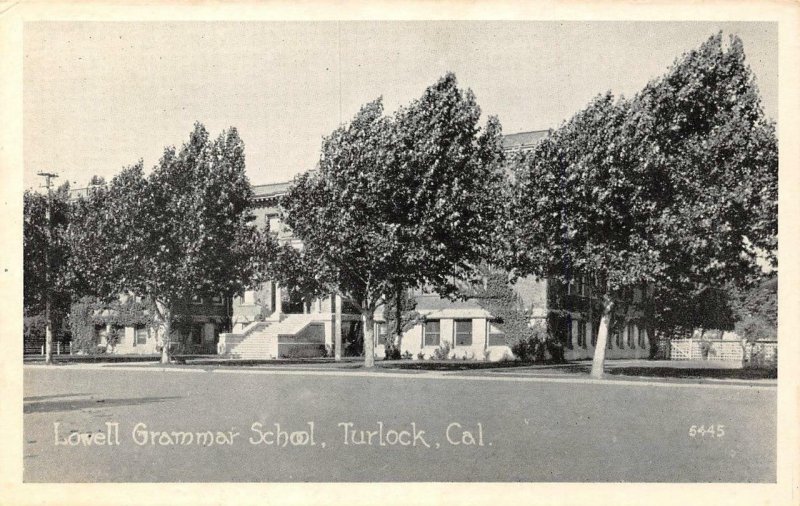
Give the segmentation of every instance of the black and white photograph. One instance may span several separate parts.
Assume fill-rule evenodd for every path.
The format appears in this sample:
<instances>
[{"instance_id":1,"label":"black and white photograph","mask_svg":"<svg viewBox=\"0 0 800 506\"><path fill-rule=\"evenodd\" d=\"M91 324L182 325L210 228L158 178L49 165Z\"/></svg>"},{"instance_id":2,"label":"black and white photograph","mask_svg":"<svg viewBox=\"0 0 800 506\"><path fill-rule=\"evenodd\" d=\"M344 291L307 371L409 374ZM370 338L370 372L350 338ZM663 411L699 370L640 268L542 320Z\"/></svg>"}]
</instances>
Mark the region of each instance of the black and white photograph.
<instances>
[{"instance_id":1,"label":"black and white photograph","mask_svg":"<svg viewBox=\"0 0 800 506\"><path fill-rule=\"evenodd\" d=\"M779 154L781 215L798 207L783 171L784 149L798 150L781 125L796 122L796 110L786 110L781 18L591 19L359 19L341 13L323 19L28 18L18 24L18 166L9 165L8 236L17 240L19 258L6 266L7 361L21 400L3 407L20 423L10 464L18 467L18 498L47 484L50 504L128 504L127 491L102 499L85 492L59 499L59 486L132 484L154 493L139 504L280 503L280 496L206 495L189 485L289 484L296 504L348 503L346 487L372 487L375 499L389 504L504 504L503 493L516 487L559 485L547 504L596 502L587 486L639 486L624 504L647 504L647 488L668 504L671 490L702 485L732 488L704 504L756 498L759 504L798 504L797 425L796 344L785 326L797 308L790 277L779 282L779 270L794 268L782 234L779 266ZM537 496L527 492L507 501L534 504ZM479 484L494 492L458 498ZM177 485L193 498L167 499Z\"/></svg>"}]
</instances>

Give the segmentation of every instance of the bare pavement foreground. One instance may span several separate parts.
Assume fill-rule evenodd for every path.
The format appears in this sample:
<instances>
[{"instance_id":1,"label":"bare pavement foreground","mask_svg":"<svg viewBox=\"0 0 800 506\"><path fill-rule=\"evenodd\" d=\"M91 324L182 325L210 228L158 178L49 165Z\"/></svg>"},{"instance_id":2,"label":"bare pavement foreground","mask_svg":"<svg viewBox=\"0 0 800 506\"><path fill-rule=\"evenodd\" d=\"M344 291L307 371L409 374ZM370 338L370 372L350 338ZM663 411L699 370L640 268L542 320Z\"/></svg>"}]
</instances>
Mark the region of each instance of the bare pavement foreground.
<instances>
[{"instance_id":1,"label":"bare pavement foreground","mask_svg":"<svg viewBox=\"0 0 800 506\"><path fill-rule=\"evenodd\" d=\"M24 481L31 482L208 482L443 481L776 482L776 387L765 382L721 382L713 383L610 380L596 383L583 376L557 377L482 375L454 372L382 372L202 367L163 367L153 364L130 366L92 365L26 366L24 373Z\"/></svg>"}]
</instances>

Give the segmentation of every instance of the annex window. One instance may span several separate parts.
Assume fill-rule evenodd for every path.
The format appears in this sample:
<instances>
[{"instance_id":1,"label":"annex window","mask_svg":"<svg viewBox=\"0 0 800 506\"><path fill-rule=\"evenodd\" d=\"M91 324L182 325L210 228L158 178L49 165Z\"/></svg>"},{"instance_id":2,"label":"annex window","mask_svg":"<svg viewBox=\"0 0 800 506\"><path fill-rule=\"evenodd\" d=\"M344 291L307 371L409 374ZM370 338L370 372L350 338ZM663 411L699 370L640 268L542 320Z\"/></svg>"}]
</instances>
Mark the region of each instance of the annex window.
<instances>
[{"instance_id":1,"label":"annex window","mask_svg":"<svg viewBox=\"0 0 800 506\"><path fill-rule=\"evenodd\" d=\"M424 338L423 346L440 346L440 320L430 320L426 321L424 329Z\"/></svg>"},{"instance_id":2,"label":"annex window","mask_svg":"<svg viewBox=\"0 0 800 506\"><path fill-rule=\"evenodd\" d=\"M623 349L624 347L623 330L621 329L616 331L614 335L617 348Z\"/></svg>"},{"instance_id":3,"label":"annex window","mask_svg":"<svg viewBox=\"0 0 800 506\"><path fill-rule=\"evenodd\" d=\"M629 323L627 329L627 333L628 333L627 337L628 347L630 348L634 348L635 346L634 333L634 325L633 323Z\"/></svg>"},{"instance_id":4,"label":"annex window","mask_svg":"<svg viewBox=\"0 0 800 506\"><path fill-rule=\"evenodd\" d=\"M454 330L455 332L455 346L470 346L472 343L472 320L455 320Z\"/></svg>"},{"instance_id":5,"label":"annex window","mask_svg":"<svg viewBox=\"0 0 800 506\"><path fill-rule=\"evenodd\" d=\"M387 323L376 323L376 333L377 339L376 341L378 345L385 345L386 343L387 335L388 331L388 327Z\"/></svg>"},{"instance_id":6,"label":"annex window","mask_svg":"<svg viewBox=\"0 0 800 506\"><path fill-rule=\"evenodd\" d=\"M639 347L644 348L646 347L646 334L643 328L638 328L638 339Z\"/></svg>"},{"instance_id":7,"label":"annex window","mask_svg":"<svg viewBox=\"0 0 800 506\"><path fill-rule=\"evenodd\" d=\"M586 342L586 322L580 320L576 320L577 330L577 342L578 346L582 348L586 348L587 343Z\"/></svg>"},{"instance_id":8,"label":"annex window","mask_svg":"<svg viewBox=\"0 0 800 506\"><path fill-rule=\"evenodd\" d=\"M191 303L194 304L199 305L203 303L203 298L197 295L192 295L191 299Z\"/></svg>"},{"instance_id":9,"label":"annex window","mask_svg":"<svg viewBox=\"0 0 800 506\"><path fill-rule=\"evenodd\" d=\"M619 339L619 334L617 333L612 334L609 329L607 337L607 349L612 349L614 341Z\"/></svg>"},{"instance_id":10,"label":"annex window","mask_svg":"<svg viewBox=\"0 0 800 506\"><path fill-rule=\"evenodd\" d=\"M596 347L599 331L599 325L595 324L593 324L591 328L591 345L592 347Z\"/></svg>"},{"instance_id":11,"label":"annex window","mask_svg":"<svg viewBox=\"0 0 800 506\"><path fill-rule=\"evenodd\" d=\"M272 233L277 234L281 231L281 223L279 215L275 214L265 215L265 226L267 231Z\"/></svg>"},{"instance_id":12,"label":"annex window","mask_svg":"<svg viewBox=\"0 0 800 506\"><path fill-rule=\"evenodd\" d=\"M148 335L148 331L147 327L143 325L135 326L134 335L134 346L139 345L145 345L147 341Z\"/></svg>"},{"instance_id":13,"label":"annex window","mask_svg":"<svg viewBox=\"0 0 800 506\"><path fill-rule=\"evenodd\" d=\"M573 349L573 321L571 317L567 316L565 321L566 331L566 345L568 349Z\"/></svg>"},{"instance_id":14,"label":"annex window","mask_svg":"<svg viewBox=\"0 0 800 506\"><path fill-rule=\"evenodd\" d=\"M487 321L488 329L487 336L488 334L488 339L487 346L502 346L506 345L505 333L500 327L500 320L495 320L493 321Z\"/></svg>"},{"instance_id":15,"label":"annex window","mask_svg":"<svg viewBox=\"0 0 800 506\"><path fill-rule=\"evenodd\" d=\"M213 296L211 300L214 305L223 305L223 298L221 294L219 294L214 296Z\"/></svg>"}]
</instances>

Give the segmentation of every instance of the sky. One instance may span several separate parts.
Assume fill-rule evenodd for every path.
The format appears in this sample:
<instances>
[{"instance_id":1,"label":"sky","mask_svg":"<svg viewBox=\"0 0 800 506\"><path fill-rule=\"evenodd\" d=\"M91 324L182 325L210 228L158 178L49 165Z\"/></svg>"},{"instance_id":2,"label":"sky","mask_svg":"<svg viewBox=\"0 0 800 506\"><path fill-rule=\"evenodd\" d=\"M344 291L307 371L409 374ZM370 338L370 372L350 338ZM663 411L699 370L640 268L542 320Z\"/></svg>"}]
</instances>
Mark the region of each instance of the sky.
<instances>
[{"instance_id":1,"label":"sky","mask_svg":"<svg viewBox=\"0 0 800 506\"><path fill-rule=\"evenodd\" d=\"M285 181L316 164L323 137L352 117L362 105L382 95L387 113L419 97L425 89L448 71L455 72L460 86L472 89L484 115L498 115L505 133L555 128L585 106L596 95L609 90L618 95L632 96L650 80L664 73L675 59L719 31L740 36L760 90L766 115L778 120L778 32L776 23L663 22L545 22L29 22L24 25L23 112L24 187L40 187L39 171L59 173L57 184L69 181L73 188L85 187L92 175L110 177L142 158L146 169L156 164L165 147L184 144L196 121L202 122L213 136L234 125L245 143L247 174L253 184Z\"/></svg>"}]
</instances>

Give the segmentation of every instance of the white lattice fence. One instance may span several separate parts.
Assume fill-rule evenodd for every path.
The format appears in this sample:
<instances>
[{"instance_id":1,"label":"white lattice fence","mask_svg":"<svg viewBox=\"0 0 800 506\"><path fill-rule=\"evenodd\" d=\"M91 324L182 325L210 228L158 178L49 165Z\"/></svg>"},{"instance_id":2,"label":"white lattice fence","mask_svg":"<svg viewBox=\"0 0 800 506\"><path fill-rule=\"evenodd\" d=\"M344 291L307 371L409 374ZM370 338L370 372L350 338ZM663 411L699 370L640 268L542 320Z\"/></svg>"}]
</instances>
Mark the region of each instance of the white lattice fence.
<instances>
[{"instance_id":1,"label":"white lattice fence","mask_svg":"<svg viewBox=\"0 0 800 506\"><path fill-rule=\"evenodd\" d=\"M710 347L707 358L708 360L727 361L742 361L744 352L740 342L736 341L724 341L709 341Z\"/></svg>"},{"instance_id":2,"label":"white lattice fence","mask_svg":"<svg viewBox=\"0 0 800 506\"><path fill-rule=\"evenodd\" d=\"M715 340L680 339L670 341L670 360L699 360L722 361L741 361L743 358L743 349L739 341Z\"/></svg>"},{"instance_id":3,"label":"white lattice fence","mask_svg":"<svg viewBox=\"0 0 800 506\"><path fill-rule=\"evenodd\" d=\"M690 339L686 339L682 340L672 340L670 343L670 360L691 360L692 340Z\"/></svg>"}]
</instances>

